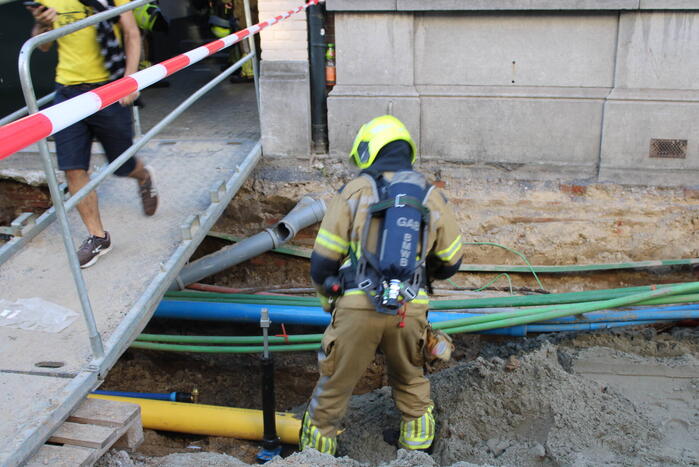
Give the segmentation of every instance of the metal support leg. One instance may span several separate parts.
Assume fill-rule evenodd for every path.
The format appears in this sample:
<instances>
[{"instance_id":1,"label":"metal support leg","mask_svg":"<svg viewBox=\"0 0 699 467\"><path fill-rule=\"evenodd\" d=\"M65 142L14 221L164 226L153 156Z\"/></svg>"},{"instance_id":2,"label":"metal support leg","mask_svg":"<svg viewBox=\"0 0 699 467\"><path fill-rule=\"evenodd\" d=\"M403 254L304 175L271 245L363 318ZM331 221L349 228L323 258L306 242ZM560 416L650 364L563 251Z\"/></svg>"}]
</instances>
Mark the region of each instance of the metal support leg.
<instances>
[{"instance_id":1,"label":"metal support leg","mask_svg":"<svg viewBox=\"0 0 699 467\"><path fill-rule=\"evenodd\" d=\"M63 194L60 189L49 152L47 140L43 139L38 144L40 154L55 211L61 227L63 240L71 271L76 286L88 332L94 359L100 359L104 357L104 347L93 314L86 285L80 267L71 230L63 200ZM19 61L19 70L21 85L30 115L39 111L28 64L34 47L30 46L21 50Z\"/></svg>"},{"instance_id":2,"label":"metal support leg","mask_svg":"<svg viewBox=\"0 0 699 467\"><path fill-rule=\"evenodd\" d=\"M253 55L252 62L253 66L254 82L255 85L258 110L258 115L260 108L260 101L259 78L259 66L257 56L255 41L255 35L250 35L248 38L248 43L251 51ZM244 6L246 22L246 27L250 27L253 23L252 22L252 18L249 0L244 0Z\"/></svg>"}]
</instances>

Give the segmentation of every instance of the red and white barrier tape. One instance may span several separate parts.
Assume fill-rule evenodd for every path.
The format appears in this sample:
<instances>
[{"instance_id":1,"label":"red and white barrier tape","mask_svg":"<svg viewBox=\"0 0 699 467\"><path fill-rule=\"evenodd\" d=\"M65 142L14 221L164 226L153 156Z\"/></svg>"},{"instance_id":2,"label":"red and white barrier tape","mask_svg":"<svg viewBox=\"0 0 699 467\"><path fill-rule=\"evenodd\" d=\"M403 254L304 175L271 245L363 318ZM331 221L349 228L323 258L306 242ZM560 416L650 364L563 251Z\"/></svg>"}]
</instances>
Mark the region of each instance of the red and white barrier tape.
<instances>
[{"instance_id":1,"label":"red and white barrier tape","mask_svg":"<svg viewBox=\"0 0 699 467\"><path fill-rule=\"evenodd\" d=\"M179 55L123 78L117 80L41 111L0 127L0 160L87 117L127 96L135 91L143 89L176 72L242 40L311 6L319 4L325 0L309 0L307 3L280 15Z\"/></svg>"}]
</instances>

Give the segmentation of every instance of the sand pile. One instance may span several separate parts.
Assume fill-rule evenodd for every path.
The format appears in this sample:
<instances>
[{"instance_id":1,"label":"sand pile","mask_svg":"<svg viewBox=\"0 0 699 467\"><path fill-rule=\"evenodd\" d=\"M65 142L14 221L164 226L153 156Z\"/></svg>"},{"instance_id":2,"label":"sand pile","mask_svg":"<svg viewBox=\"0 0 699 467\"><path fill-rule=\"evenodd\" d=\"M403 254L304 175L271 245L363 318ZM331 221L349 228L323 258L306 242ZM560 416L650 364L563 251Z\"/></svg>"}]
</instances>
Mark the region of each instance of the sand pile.
<instances>
[{"instance_id":1,"label":"sand pile","mask_svg":"<svg viewBox=\"0 0 699 467\"><path fill-rule=\"evenodd\" d=\"M433 397L436 403L437 435L432 455L400 450L384 441L384 432L398 427L400 417L392 401L388 387L352 398L339 440L339 458L334 459L311 450L274 461L269 466L381 466L385 467L434 466L461 467L495 465L537 466L558 465L698 465L699 458L699 330L682 328L666 333L630 330L574 336L542 336L481 348L481 356L431 375ZM212 453L178 454L156 458L112 452L100 461L100 467L178 466L193 465L232 466L246 465L235 457Z\"/></svg>"},{"instance_id":2,"label":"sand pile","mask_svg":"<svg viewBox=\"0 0 699 467\"><path fill-rule=\"evenodd\" d=\"M439 465L450 465L459 461L467 461L478 464L511 465L541 465L618 462L631 458L642 459L649 454L648 447L658 443L661 437L651 420L642 413L625 397L613 389L566 371L559 362L556 347L547 343L541 348L517 360L506 361L497 357L487 360L483 358L442 371L432 377L433 394L437 407L438 433L434 448L433 457ZM395 459L395 450L384 443L380 432L398 422L398 416L390 401L388 390L384 390L354 398L352 412L347 421L347 429L340 439L346 454L355 459L375 465Z\"/></svg>"}]
</instances>

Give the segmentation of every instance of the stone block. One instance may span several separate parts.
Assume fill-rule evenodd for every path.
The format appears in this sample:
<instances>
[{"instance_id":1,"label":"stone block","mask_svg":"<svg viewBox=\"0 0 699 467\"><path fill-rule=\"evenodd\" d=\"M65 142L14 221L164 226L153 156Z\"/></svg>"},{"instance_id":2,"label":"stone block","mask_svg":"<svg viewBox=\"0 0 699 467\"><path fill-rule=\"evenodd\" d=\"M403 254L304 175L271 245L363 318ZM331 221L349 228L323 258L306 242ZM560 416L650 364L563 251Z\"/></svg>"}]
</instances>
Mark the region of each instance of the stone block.
<instances>
[{"instance_id":1,"label":"stone block","mask_svg":"<svg viewBox=\"0 0 699 467\"><path fill-rule=\"evenodd\" d=\"M326 7L328 11L395 11L397 0L326 0Z\"/></svg>"},{"instance_id":2,"label":"stone block","mask_svg":"<svg viewBox=\"0 0 699 467\"><path fill-rule=\"evenodd\" d=\"M696 48L699 43L699 12L630 12L621 14L620 21L617 82L617 87L631 88L684 89L699 90L696 70L699 70L699 55Z\"/></svg>"},{"instance_id":3,"label":"stone block","mask_svg":"<svg viewBox=\"0 0 699 467\"><path fill-rule=\"evenodd\" d=\"M633 9L638 8L638 0L531 0L524 2L520 0L432 0L428 1L420 0L397 0L397 11L432 11L459 10L463 11L472 10L590 10L610 10Z\"/></svg>"},{"instance_id":4,"label":"stone block","mask_svg":"<svg viewBox=\"0 0 699 467\"><path fill-rule=\"evenodd\" d=\"M355 137L361 125L378 116L386 114L391 114L402 120L410 132L419 149L420 146L420 101L412 87L387 89L374 93L338 86L329 96L328 101L329 154L334 157L346 158L350 150Z\"/></svg>"},{"instance_id":5,"label":"stone block","mask_svg":"<svg viewBox=\"0 0 699 467\"><path fill-rule=\"evenodd\" d=\"M375 85L413 85L413 16L408 14L367 13L358 14L349 13L335 16L335 32L337 52L337 84L352 85L364 84Z\"/></svg>"},{"instance_id":6,"label":"stone block","mask_svg":"<svg viewBox=\"0 0 699 467\"><path fill-rule=\"evenodd\" d=\"M518 98L462 97L422 96L421 101L421 152L433 159L483 166L500 167L511 170L524 166L538 167L558 172L562 166L566 172L579 172L579 177L590 177L594 172L598 159L603 104L603 99Z\"/></svg>"},{"instance_id":7,"label":"stone block","mask_svg":"<svg viewBox=\"0 0 699 467\"><path fill-rule=\"evenodd\" d=\"M310 94L308 61L268 61L262 60L261 65L260 79L261 137L264 155L309 156L311 145Z\"/></svg>"},{"instance_id":8,"label":"stone block","mask_svg":"<svg viewBox=\"0 0 699 467\"><path fill-rule=\"evenodd\" d=\"M600 166L600 181L633 184L673 185L695 185L699 172L699 103L643 101L629 96L629 100L611 100L607 103ZM651 139L676 140L687 140L685 158L651 157Z\"/></svg>"},{"instance_id":9,"label":"stone block","mask_svg":"<svg viewBox=\"0 0 699 467\"><path fill-rule=\"evenodd\" d=\"M670 9L693 10L699 10L699 3L695 0L640 0L640 9L646 9L657 10Z\"/></svg>"},{"instance_id":10,"label":"stone block","mask_svg":"<svg viewBox=\"0 0 699 467\"><path fill-rule=\"evenodd\" d=\"M416 17L415 36L415 84L530 86L566 86L611 87L613 82L615 49L617 29L617 14L582 14L572 15L507 13L503 14L428 15Z\"/></svg>"}]
</instances>

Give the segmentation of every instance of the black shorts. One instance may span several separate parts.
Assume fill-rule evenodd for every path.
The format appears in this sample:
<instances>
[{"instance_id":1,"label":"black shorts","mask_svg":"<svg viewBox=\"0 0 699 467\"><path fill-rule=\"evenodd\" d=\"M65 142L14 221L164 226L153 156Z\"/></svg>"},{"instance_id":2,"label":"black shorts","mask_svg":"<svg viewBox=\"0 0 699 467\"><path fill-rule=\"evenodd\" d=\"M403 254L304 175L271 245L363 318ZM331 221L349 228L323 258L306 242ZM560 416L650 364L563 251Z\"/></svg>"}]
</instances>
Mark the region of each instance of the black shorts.
<instances>
[{"instance_id":1,"label":"black shorts","mask_svg":"<svg viewBox=\"0 0 699 467\"><path fill-rule=\"evenodd\" d=\"M122 106L117 102L78 122L65 128L54 135L59 169L64 171L78 169L89 170L92 139L96 137L103 147L107 158L110 162L114 160L132 145L133 132L132 125L131 108ZM66 86L57 83L54 104L62 102L98 87L106 83L86 84ZM136 161L133 156L114 172L118 176L127 176L135 169Z\"/></svg>"}]
</instances>

